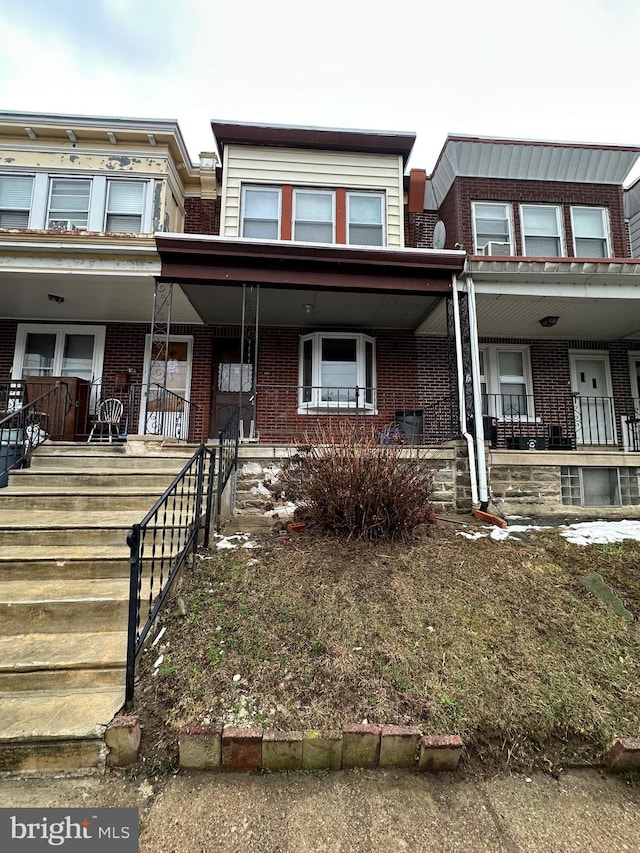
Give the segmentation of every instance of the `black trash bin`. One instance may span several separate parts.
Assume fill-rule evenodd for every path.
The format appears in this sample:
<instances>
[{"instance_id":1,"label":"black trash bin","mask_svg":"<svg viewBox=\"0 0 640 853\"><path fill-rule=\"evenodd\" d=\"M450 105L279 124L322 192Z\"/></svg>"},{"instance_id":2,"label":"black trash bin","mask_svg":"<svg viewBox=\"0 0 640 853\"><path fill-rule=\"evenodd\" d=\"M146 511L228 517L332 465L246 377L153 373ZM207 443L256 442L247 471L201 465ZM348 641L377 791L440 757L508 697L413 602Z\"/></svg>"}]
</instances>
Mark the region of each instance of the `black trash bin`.
<instances>
[{"instance_id":1,"label":"black trash bin","mask_svg":"<svg viewBox=\"0 0 640 853\"><path fill-rule=\"evenodd\" d=\"M417 410L408 410L396 411L395 416L396 424L405 437L406 444L418 444L422 443L423 435L423 427L424 409Z\"/></svg>"},{"instance_id":2,"label":"black trash bin","mask_svg":"<svg viewBox=\"0 0 640 853\"><path fill-rule=\"evenodd\" d=\"M9 478L8 469L14 466L23 455L24 439L24 432L20 429L2 429L0 432L0 488L7 487Z\"/></svg>"}]
</instances>

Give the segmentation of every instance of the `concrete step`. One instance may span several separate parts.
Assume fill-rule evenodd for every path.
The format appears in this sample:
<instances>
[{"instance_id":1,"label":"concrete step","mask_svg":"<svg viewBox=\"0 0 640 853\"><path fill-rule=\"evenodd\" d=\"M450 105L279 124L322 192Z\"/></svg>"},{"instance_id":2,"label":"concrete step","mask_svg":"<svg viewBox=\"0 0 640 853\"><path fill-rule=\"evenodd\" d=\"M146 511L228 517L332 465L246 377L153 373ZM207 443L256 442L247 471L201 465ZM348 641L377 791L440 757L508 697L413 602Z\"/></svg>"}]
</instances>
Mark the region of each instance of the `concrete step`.
<instances>
[{"instance_id":1,"label":"concrete step","mask_svg":"<svg viewBox=\"0 0 640 853\"><path fill-rule=\"evenodd\" d=\"M118 488L135 482L143 486L145 490L155 490L160 496L176 475L169 471L153 469L140 472L134 468L122 470L106 469L92 469L80 472L71 471L28 468L24 469L12 470L9 475L9 484L3 492L15 486L23 488L38 485L47 490L54 490L61 487L65 489L101 489Z\"/></svg>"},{"instance_id":2,"label":"concrete step","mask_svg":"<svg viewBox=\"0 0 640 853\"><path fill-rule=\"evenodd\" d=\"M29 489L16 486L0 490L0 510L25 511L57 510L70 512L84 510L91 512L109 511L115 505L121 510L131 510L140 514L140 520L154 504L159 496L158 489L143 490L139 487L130 489L117 488L103 489L100 493L87 489L65 490L39 490L34 486Z\"/></svg>"},{"instance_id":3,"label":"concrete step","mask_svg":"<svg viewBox=\"0 0 640 853\"><path fill-rule=\"evenodd\" d=\"M190 458L200 445L196 444L173 443L162 445L159 441L157 449L146 447L143 452L137 453L132 446L133 443L122 442L116 443L58 442L46 441L34 451L34 456L54 456L67 455L74 456L80 454L109 457L122 456L137 458L141 456L169 456Z\"/></svg>"},{"instance_id":4,"label":"concrete step","mask_svg":"<svg viewBox=\"0 0 640 853\"><path fill-rule=\"evenodd\" d=\"M119 687L123 684L126 659L127 633L113 631L106 633L84 632L54 634L42 633L0 636L0 692L15 692L24 690L89 689L100 687Z\"/></svg>"},{"instance_id":5,"label":"concrete step","mask_svg":"<svg viewBox=\"0 0 640 853\"><path fill-rule=\"evenodd\" d=\"M148 469L154 471L167 471L176 474L184 467L189 457L177 457L165 455L160 456L102 455L95 455L88 453L54 455L34 454L31 460L30 471L51 471L64 470L70 473L95 469L122 471L134 470L143 472Z\"/></svg>"},{"instance_id":6,"label":"concrete step","mask_svg":"<svg viewBox=\"0 0 640 853\"><path fill-rule=\"evenodd\" d=\"M67 550L75 544L103 546L125 544L127 535L132 525L141 520L140 512L132 510L117 512L79 512L51 510L43 510L24 513L18 513L0 508L0 547L16 545L52 545L60 546Z\"/></svg>"},{"instance_id":7,"label":"concrete step","mask_svg":"<svg viewBox=\"0 0 640 853\"><path fill-rule=\"evenodd\" d=\"M90 580L76 580L72 583L62 584L56 580L21 581L17 580L0 582L0 636L34 633L56 634L63 632L81 633L122 631L126 629L128 616L129 579L102 578Z\"/></svg>"},{"instance_id":8,"label":"concrete step","mask_svg":"<svg viewBox=\"0 0 640 853\"><path fill-rule=\"evenodd\" d=\"M21 774L97 770L103 768L105 751L102 739L104 728L121 708L124 701L124 685L117 688L106 687L93 690L52 690L20 691L0 696L0 772Z\"/></svg>"}]
</instances>

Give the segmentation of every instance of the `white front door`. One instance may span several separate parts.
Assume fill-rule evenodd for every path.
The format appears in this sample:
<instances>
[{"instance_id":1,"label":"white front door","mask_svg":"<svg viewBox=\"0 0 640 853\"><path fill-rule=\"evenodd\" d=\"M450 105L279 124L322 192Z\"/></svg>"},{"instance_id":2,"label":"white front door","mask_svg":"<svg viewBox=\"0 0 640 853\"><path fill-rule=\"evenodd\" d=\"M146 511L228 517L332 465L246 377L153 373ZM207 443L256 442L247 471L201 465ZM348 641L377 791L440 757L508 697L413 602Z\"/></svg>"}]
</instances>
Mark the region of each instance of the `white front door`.
<instances>
[{"instance_id":1,"label":"white front door","mask_svg":"<svg viewBox=\"0 0 640 853\"><path fill-rule=\"evenodd\" d=\"M578 444L594 444L598 445L615 443L615 434L608 355L580 355L574 354L572 358L573 389L576 394L575 414L576 418L576 440Z\"/></svg>"},{"instance_id":2,"label":"white front door","mask_svg":"<svg viewBox=\"0 0 640 853\"><path fill-rule=\"evenodd\" d=\"M189 425L189 407L182 402L190 400L190 390L193 342L193 336L171 336L169 346L167 368L166 395L164 391L164 367L159 367L155 374L152 372L150 386L146 385L151 355L157 357L163 345L161 341L155 339L152 351L150 334L146 337L144 375L139 428L141 433L167 436L187 441Z\"/></svg>"}]
</instances>

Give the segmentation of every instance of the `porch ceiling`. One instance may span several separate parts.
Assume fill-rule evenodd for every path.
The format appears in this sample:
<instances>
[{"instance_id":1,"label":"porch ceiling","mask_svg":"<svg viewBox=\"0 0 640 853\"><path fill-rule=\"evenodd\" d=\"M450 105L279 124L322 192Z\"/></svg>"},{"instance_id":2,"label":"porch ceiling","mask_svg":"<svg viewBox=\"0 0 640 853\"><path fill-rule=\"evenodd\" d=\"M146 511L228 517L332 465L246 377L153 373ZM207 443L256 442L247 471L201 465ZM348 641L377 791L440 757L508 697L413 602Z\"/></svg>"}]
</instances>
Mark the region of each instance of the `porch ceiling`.
<instances>
[{"instance_id":1,"label":"porch ceiling","mask_svg":"<svg viewBox=\"0 0 640 853\"><path fill-rule=\"evenodd\" d=\"M568 340L591 340L640 339L640 296L631 302L622 298L598 298L538 295L519 296L508 294L476 292L478 327L480 337ZM418 329L418 334L433 335L446 334L446 309L441 303ZM539 320L548 316L555 316L559 318L556 325L548 328L541 326Z\"/></svg>"},{"instance_id":2,"label":"porch ceiling","mask_svg":"<svg viewBox=\"0 0 640 853\"><path fill-rule=\"evenodd\" d=\"M86 321L105 323L110 322L136 322L151 323L154 276L126 275L115 275L101 276L95 273L59 273L15 272L1 271L0 276L0 317L23 321L36 320L67 322ZM172 310L173 322L201 324L201 319L179 287L175 287ZM52 301L48 297L49 293L64 298L63 302Z\"/></svg>"},{"instance_id":3,"label":"porch ceiling","mask_svg":"<svg viewBox=\"0 0 640 853\"><path fill-rule=\"evenodd\" d=\"M293 288L284 290L261 285L259 297L259 324L264 326L299 327L315 326L328 327L415 329L441 301L442 295L422 295L399 293L370 293ZM182 284L182 289L204 323L237 325L241 322L242 302L242 284L232 286ZM253 323L253 307L256 301L256 288L247 287L247 301L252 306L249 311Z\"/></svg>"}]
</instances>

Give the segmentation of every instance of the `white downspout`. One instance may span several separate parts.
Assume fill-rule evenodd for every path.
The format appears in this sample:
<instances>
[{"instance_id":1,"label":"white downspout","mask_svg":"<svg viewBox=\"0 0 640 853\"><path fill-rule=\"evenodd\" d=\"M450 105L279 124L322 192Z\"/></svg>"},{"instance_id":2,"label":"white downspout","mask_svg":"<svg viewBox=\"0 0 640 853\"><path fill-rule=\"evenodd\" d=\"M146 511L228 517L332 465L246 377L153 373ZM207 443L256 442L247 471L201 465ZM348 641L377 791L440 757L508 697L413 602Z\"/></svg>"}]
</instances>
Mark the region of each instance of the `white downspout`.
<instances>
[{"instance_id":1,"label":"white downspout","mask_svg":"<svg viewBox=\"0 0 640 853\"><path fill-rule=\"evenodd\" d=\"M458 385L459 408L461 433L467 442L472 503L472 508L476 508L479 502L478 497L475 451L473 438L467 429L467 421L465 397L465 379L463 367L462 348L458 294L458 279L454 273L452 280L456 358Z\"/></svg>"},{"instance_id":2,"label":"white downspout","mask_svg":"<svg viewBox=\"0 0 640 853\"><path fill-rule=\"evenodd\" d=\"M469 317L469 326L474 408L474 420L477 456L478 486L479 490L480 508L483 512L487 511L489 499L488 483L486 466L484 426L480 380L480 364L476 304L474 283L470 272L465 269Z\"/></svg>"}]
</instances>

